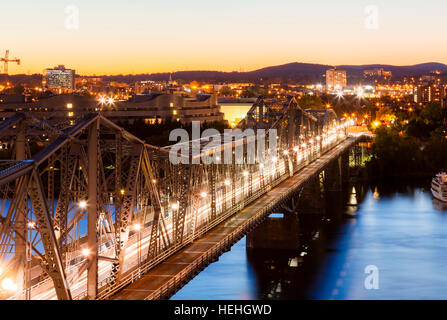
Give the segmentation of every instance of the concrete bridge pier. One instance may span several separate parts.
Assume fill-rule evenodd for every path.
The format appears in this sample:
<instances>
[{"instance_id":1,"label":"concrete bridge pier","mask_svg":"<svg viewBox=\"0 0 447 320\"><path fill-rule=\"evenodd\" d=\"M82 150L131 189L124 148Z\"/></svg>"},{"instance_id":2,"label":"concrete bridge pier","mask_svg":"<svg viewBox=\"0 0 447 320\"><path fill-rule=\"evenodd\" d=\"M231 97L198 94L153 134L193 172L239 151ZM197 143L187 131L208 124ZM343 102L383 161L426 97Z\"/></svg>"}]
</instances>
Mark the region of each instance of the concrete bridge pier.
<instances>
[{"instance_id":1,"label":"concrete bridge pier","mask_svg":"<svg viewBox=\"0 0 447 320\"><path fill-rule=\"evenodd\" d=\"M325 214L324 188L324 172L320 172L309 179L304 185L299 195L297 209L298 214Z\"/></svg>"},{"instance_id":2,"label":"concrete bridge pier","mask_svg":"<svg viewBox=\"0 0 447 320\"><path fill-rule=\"evenodd\" d=\"M324 172L320 172L309 179L305 184L301 190L297 190L296 194L292 196L286 201L280 204L271 215L264 220L264 222L248 235L246 245L248 249L273 249L296 250L300 249L299 234L300 236L300 226L299 215L304 214L314 215L325 214Z\"/></svg>"},{"instance_id":3,"label":"concrete bridge pier","mask_svg":"<svg viewBox=\"0 0 447 320\"><path fill-rule=\"evenodd\" d=\"M342 176L341 161L341 157L339 157L339 158L335 160L330 164L327 167L324 171L324 187L325 193L337 192L342 190Z\"/></svg>"},{"instance_id":4,"label":"concrete bridge pier","mask_svg":"<svg viewBox=\"0 0 447 320\"><path fill-rule=\"evenodd\" d=\"M342 187L346 188L347 187L349 186L350 174L350 160L349 151L345 151L339 158L341 170L341 179Z\"/></svg>"},{"instance_id":5,"label":"concrete bridge pier","mask_svg":"<svg viewBox=\"0 0 447 320\"><path fill-rule=\"evenodd\" d=\"M280 213L275 213L266 218L259 226L247 235L247 240L246 245L247 249L261 249L292 250L296 250L300 248L299 237L299 220L297 215L288 213L284 214Z\"/></svg>"},{"instance_id":6,"label":"concrete bridge pier","mask_svg":"<svg viewBox=\"0 0 447 320\"><path fill-rule=\"evenodd\" d=\"M343 202L342 195L342 191L346 186L349 182L349 175L345 176L346 174L346 167L344 168L343 158L344 157L340 156L331 163L324 171L324 199L327 209L326 214L330 215L332 212L331 208L335 206L339 207Z\"/></svg>"}]
</instances>

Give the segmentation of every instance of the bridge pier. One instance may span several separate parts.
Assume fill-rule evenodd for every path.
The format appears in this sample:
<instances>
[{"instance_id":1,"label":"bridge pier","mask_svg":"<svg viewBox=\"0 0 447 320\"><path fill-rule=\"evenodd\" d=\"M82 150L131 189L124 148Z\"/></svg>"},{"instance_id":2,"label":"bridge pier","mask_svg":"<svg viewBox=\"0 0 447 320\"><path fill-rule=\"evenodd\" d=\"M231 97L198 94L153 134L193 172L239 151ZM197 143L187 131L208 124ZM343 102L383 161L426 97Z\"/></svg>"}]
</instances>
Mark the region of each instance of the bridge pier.
<instances>
[{"instance_id":1,"label":"bridge pier","mask_svg":"<svg viewBox=\"0 0 447 320\"><path fill-rule=\"evenodd\" d=\"M349 185L350 173L350 169L349 171L350 165L350 161L349 150L342 154L340 158L341 166L341 178L342 186L345 187Z\"/></svg>"},{"instance_id":2,"label":"bridge pier","mask_svg":"<svg viewBox=\"0 0 447 320\"><path fill-rule=\"evenodd\" d=\"M323 184L324 182L324 174L325 173L321 172L315 175L308 180L301 191L297 207L297 212L300 214L324 214L325 209L324 194Z\"/></svg>"},{"instance_id":3,"label":"bridge pier","mask_svg":"<svg viewBox=\"0 0 447 320\"><path fill-rule=\"evenodd\" d=\"M330 208L341 207L344 200L342 196L343 195L342 191L348 186L349 182L349 173L348 169L349 163L349 157L347 163L343 157L344 156L340 156L331 163L325 170L324 188L325 190L325 202L328 209L326 212L330 217L333 213L333 210L329 209Z\"/></svg>"},{"instance_id":4,"label":"bridge pier","mask_svg":"<svg viewBox=\"0 0 447 320\"><path fill-rule=\"evenodd\" d=\"M265 219L258 227L248 234L247 238L246 247L249 249L279 249L296 250L300 248L299 237L299 220L297 215L293 214L276 214L279 216L271 216Z\"/></svg>"},{"instance_id":5,"label":"bridge pier","mask_svg":"<svg viewBox=\"0 0 447 320\"><path fill-rule=\"evenodd\" d=\"M326 194L328 193L341 191L342 187L341 157L340 157L334 161L330 164L327 167L324 171L324 189Z\"/></svg>"}]
</instances>

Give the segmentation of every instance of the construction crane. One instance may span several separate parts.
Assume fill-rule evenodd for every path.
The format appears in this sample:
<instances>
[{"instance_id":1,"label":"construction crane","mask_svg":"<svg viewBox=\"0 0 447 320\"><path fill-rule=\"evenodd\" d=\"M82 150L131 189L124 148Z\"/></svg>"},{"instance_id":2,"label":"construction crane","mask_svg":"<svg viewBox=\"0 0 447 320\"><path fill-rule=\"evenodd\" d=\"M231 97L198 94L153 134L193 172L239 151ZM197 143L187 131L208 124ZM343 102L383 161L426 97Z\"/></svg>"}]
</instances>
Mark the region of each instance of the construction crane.
<instances>
[{"instance_id":1,"label":"construction crane","mask_svg":"<svg viewBox=\"0 0 447 320\"><path fill-rule=\"evenodd\" d=\"M4 62L4 73L7 74L8 74L8 63L12 62L17 64L20 65L20 59L15 58L13 59L9 59L9 50L6 50L5 56L4 58L0 57L0 62Z\"/></svg>"}]
</instances>

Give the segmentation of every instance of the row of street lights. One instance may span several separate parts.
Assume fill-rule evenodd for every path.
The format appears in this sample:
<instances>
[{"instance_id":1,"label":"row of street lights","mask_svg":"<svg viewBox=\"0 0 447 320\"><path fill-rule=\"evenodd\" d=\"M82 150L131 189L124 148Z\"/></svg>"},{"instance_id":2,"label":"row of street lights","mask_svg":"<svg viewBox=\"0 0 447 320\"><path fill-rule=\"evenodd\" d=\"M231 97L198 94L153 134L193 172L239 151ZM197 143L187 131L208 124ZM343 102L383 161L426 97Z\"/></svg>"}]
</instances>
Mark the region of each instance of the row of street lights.
<instances>
[{"instance_id":1,"label":"row of street lights","mask_svg":"<svg viewBox=\"0 0 447 320\"><path fill-rule=\"evenodd\" d=\"M141 268L141 224L137 223L132 226L133 230L137 232L138 236L138 267ZM1 285L3 289L8 290L16 289L16 285L15 285L10 278L6 278L2 281ZM91 255L91 250L88 248L83 248L80 253L86 258ZM87 208L87 201L82 200L78 202L78 207L83 210ZM179 202L175 202L171 204L171 209L175 210L179 209ZM31 229L34 229L36 225L34 221L29 221L27 226ZM204 199L208 197L208 193L205 190L200 193L200 197ZM227 186L231 186L231 180L227 179L223 182ZM246 169L242 173L243 177L248 177L249 173ZM272 163L278 163L278 157L274 157L271 159ZM293 152L299 152L300 148L297 146L293 148ZM289 156L289 151L284 149L283 154L285 156ZM302 149L307 147L307 143L303 143L301 145ZM100 100L101 103L106 103L111 101L104 100ZM321 138L319 135L315 139L320 142ZM264 168L264 164L260 164L259 166L262 170ZM314 140L310 139L308 143L313 144ZM125 190L121 190L121 194L123 194ZM1 268L0 270L0 277L1 275ZM157 181L152 181L155 183Z\"/></svg>"}]
</instances>

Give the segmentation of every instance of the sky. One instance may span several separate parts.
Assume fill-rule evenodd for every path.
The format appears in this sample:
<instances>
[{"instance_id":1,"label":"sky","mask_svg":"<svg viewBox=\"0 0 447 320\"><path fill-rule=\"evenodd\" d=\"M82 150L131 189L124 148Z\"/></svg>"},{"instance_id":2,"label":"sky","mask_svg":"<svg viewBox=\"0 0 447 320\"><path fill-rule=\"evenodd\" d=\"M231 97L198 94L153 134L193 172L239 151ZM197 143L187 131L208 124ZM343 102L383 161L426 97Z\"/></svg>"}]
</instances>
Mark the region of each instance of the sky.
<instances>
[{"instance_id":1,"label":"sky","mask_svg":"<svg viewBox=\"0 0 447 320\"><path fill-rule=\"evenodd\" d=\"M406 65L428 62L447 63L447 44L445 40L447 1L443 0L250 0L119 0L1 0L0 15L0 55L3 56L6 49L10 49L10 56L22 59L22 65L10 64L10 74L26 73L40 73L46 68L61 64L83 75L100 75L167 72L191 70L249 71L264 67L294 62L316 63L333 65L381 63L385 64Z\"/></svg>"}]
</instances>

